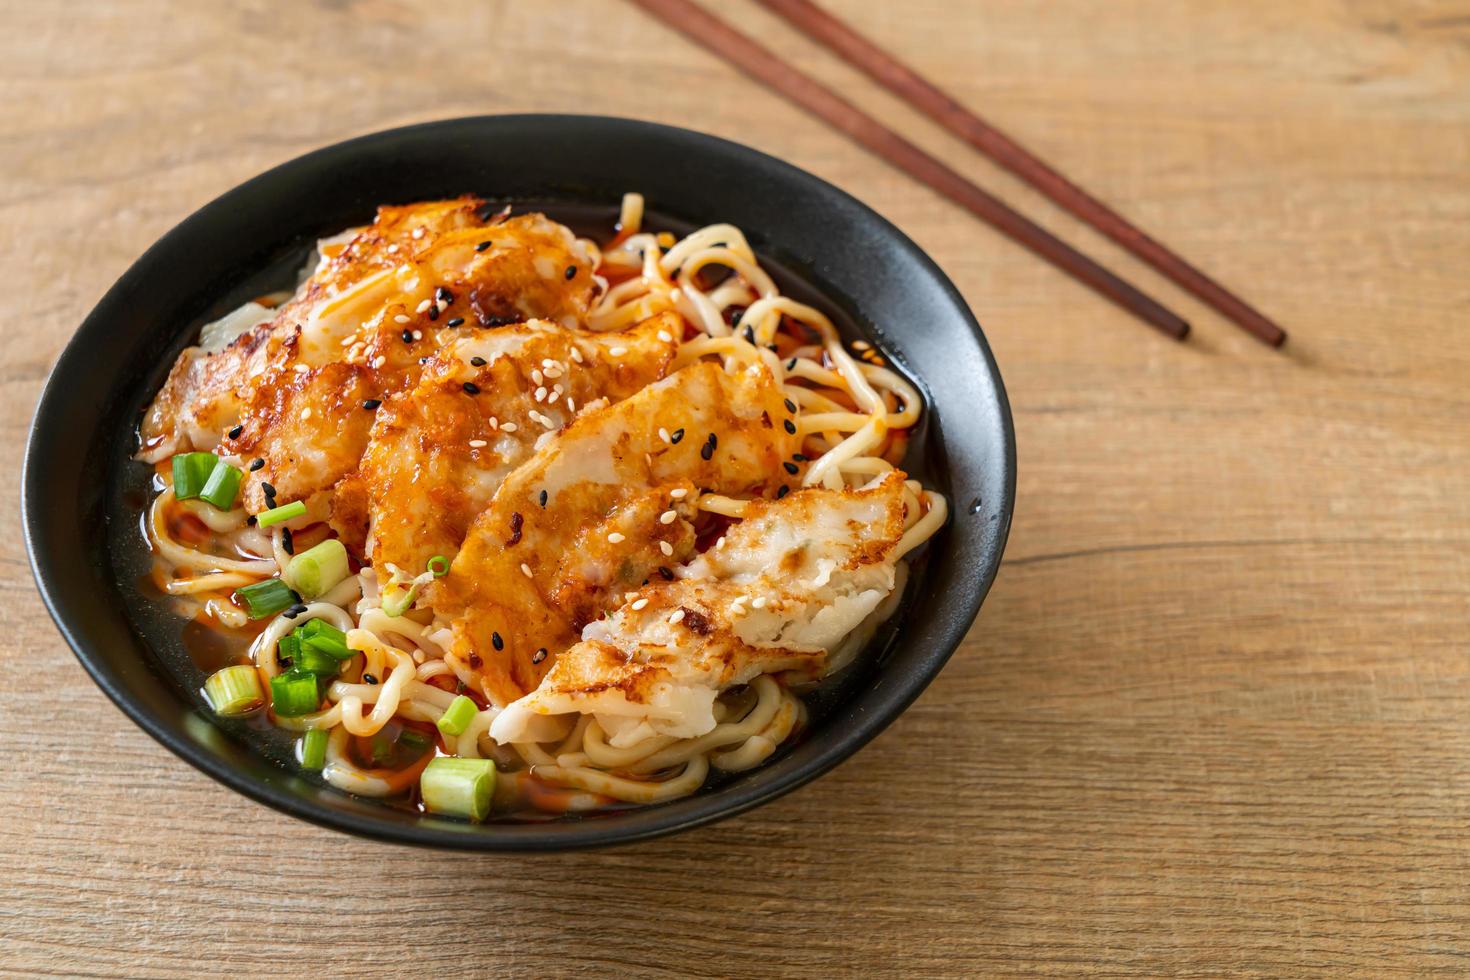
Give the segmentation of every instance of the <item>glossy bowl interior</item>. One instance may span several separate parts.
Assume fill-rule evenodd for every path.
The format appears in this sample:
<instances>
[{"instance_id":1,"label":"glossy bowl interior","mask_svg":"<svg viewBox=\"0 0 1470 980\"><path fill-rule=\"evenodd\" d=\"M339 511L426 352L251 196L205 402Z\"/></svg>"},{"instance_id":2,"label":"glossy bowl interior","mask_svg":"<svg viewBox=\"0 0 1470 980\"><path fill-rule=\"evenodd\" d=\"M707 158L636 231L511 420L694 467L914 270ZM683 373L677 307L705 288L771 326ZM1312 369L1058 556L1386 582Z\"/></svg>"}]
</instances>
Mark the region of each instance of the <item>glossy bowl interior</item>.
<instances>
[{"instance_id":1,"label":"glossy bowl interior","mask_svg":"<svg viewBox=\"0 0 1470 980\"><path fill-rule=\"evenodd\" d=\"M843 761L889 724L931 681L966 634L999 566L1014 502L1014 433L1000 375L976 322L949 280L907 237L852 196L779 160L711 136L637 121L585 116L531 115L468 118L392 130L329 147L282 165L221 196L169 232L129 269L81 326L53 370L32 425L23 484L25 533L37 584L64 637L95 681L135 722L187 762L257 801L322 825L401 843L483 850L552 850L636 841L739 813L801 785ZM609 225L622 194L631 189L645 194L653 223L681 229L718 221L738 224L785 289L822 306L847 331L875 342L926 394L928 413L913 443L911 468L950 497L952 517L917 565L905 604L856 666L820 690L808 730L759 769L715 781L693 796L656 806L544 821L465 824L347 795L282 765L280 743L235 723L219 724L204 706L178 638L181 621L160 611L136 586L145 556L137 527L143 469L130 459L140 412L200 324L289 279L316 238L370 220L376 205L474 193L543 209L575 226Z\"/></svg>"}]
</instances>

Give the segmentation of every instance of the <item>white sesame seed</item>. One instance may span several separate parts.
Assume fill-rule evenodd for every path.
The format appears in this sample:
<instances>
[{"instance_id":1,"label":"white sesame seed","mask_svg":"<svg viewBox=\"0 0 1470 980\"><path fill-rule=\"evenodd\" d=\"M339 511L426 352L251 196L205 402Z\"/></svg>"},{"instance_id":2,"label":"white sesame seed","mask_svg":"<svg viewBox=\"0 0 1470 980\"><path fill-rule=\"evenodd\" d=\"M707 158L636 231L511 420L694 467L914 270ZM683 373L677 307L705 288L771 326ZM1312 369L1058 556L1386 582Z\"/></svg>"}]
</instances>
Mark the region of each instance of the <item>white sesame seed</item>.
<instances>
[{"instance_id":1,"label":"white sesame seed","mask_svg":"<svg viewBox=\"0 0 1470 980\"><path fill-rule=\"evenodd\" d=\"M410 322L411 318L407 315L403 314L398 314L394 316L394 321L401 324Z\"/></svg>"},{"instance_id":2,"label":"white sesame seed","mask_svg":"<svg viewBox=\"0 0 1470 980\"><path fill-rule=\"evenodd\" d=\"M750 596L743 594L738 596L733 600L733 604L738 605L742 605L750 600Z\"/></svg>"},{"instance_id":3,"label":"white sesame seed","mask_svg":"<svg viewBox=\"0 0 1470 980\"><path fill-rule=\"evenodd\" d=\"M633 600L638 594L634 591L625 591L623 594L623 598L625 602Z\"/></svg>"},{"instance_id":4,"label":"white sesame seed","mask_svg":"<svg viewBox=\"0 0 1470 980\"><path fill-rule=\"evenodd\" d=\"M739 617L747 614L748 612L744 606L734 602L729 608L728 613L731 617Z\"/></svg>"},{"instance_id":5,"label":"white sesame seed","mask_svg":"<svg viewBox=\"0 0 1470 980\"><path fill-rule=\"evenodd\" d=\"M488 420L489 427L493 430L498 430L499 426L498 419L492 416Z\"/></svg>"},{"instance_id":6,"label":"white sesame seed","mask_svg":"<svg viewBox=\"0 0 1470 980\"><path fill-rule=\"evenodd\" d=\"M541 366L544 368L550 368L556 365L557 362L553 359L549 358L544 358L541 362Z\"/></svg>"},{"instance_id":7,"label":"white sesame seed","mask_svg":"<svg viewBox=\"0 0 1470 980\"><path fill-rule=\"evenodd\" d=\"M559 364L554 363L545 367L544 374L547 379L555 379L560 377L565 373L565 369Z\"/></svg>"},{"instance_id":8,"label":"white sesame seed","mask_svg":"<svg viewBox=\"0 0 1470 980\"><path fill-rule=\"evenodd\" d=\"M555 422L548 417L539 413L531 412L531 417L547 429L554 429L557 427Z\"/></svg>"},{"instance_id":9,"label":"white sesame seed","mask_svg":"<svg viewBox=\"0 0 1470 980\"><path fill-rule=\"evenodd\" d=\"M659 519L660 523L666 525L671 524L678 516L676 512L670 509L662 514Z\"/></svg>"},{"instance_id":10,"label":"white sesame seed","mask_svg":"<svg viewBox=\"0 0 1470 980\"><path fill-rule=\"evenodd\" d=\"M533 370L531 373L532 382L539 386L543 384L544 380L542 372L539 370Z\"/></svg>"},{"instance_id":11,"label":"white sesame seed","mask_svg":"<svg viewBox=\"0 0 1470 980\"><path fill-rule=\"evenodd\" d=\"M538 403L545 400L547 393L547 389L543 386L536 389L533 396Z\"/></svg>"},{"instance_id":12,"label":"white sesame seed","mask_svg":"<svg viewBox=\"0 0 1470 980\"><path fill-rule=\"evenodd\" d=\"M411 336L412 336L415 341L422 340L423 338L423 334L421 330L414 330Z\"/></svg>"},{"instance_id":13,"label":"white sesame seed","mask_svg":"<svg viewBox=\"0 0 1470 980\"><path fill-rule=\"evenodd\" d=\"M763 596L755 598L751 603L752 608L759 609L764 608L767 603L767 598Z\"/></svg>"},{"instance_id":14,"label":"white sesame seed","mask_svg":"<svg viewBox=\"0 0 1470 980\"><path fill-rule=\"evenodd\" d=\"M687 488L684 488L676 488L670 491L670 497L675 500L682 499L686 496L688 492Z\"/></svg>"},{"instance_id":15,"label":"white sesame seed","mask_svg":"<svg viewBox=\"0 0 1470 980\"><path fill-rule=\"evenodd\" d=\"M386 362L386 357L380 355L371 362L371 366L375 369L381 369Z\"/></svg>"},{"instance_id":16,"label":"white sesame seed","mask_svg":"<svg viewBox=\"0 0 1470 980\"><path fill-rule=\"evenodd\" d=\"M527 564L523 563L519 566L522 572L527 578L533 578L533 573Z\"/></svg>"},{"instance_id":17,"label":"white sesame seed","mask_svg":"<svg viewBox=\"0 0 1470 980\"><path fill-rule=\"evenodd\" d=\"M678 624L685 618L685 610L681 608L670 615L668 622L671 624Z\"/></svg>"},{"instance_id":18,"label":"white sesame seed","mask_svg":"<svg viewBox=\"0 0 1470 980\"><path fill-rule=\"evenodd\" d=\"M512 422L508 422L500 425L500 430L504 432L511 433L517 431L518 426Z\"/></svg>"},{"instance_id":19,"label":"white sesame seed","mask_svg":"<svg viewBox=\"0 0 1470 980\"><path fill-rule=\"evenodd\" d=\"M661 426L658 431L659 438L666 443L671 443L671 438L667 429Z\"/></svg>"},{"instance_id":20,"label":"white sesame seed","mask_svg":"<svg viewBox=\"0 0 1470 980\"><path fill-rule=\"evenodd\" d=\"M566 401L567 408L569 412L574 412L576 411L574 398L568 397Z\"/></svg>"},{"instance_id":21,"label":"white sesame seed","mask_svg":"<svg viewBox=\"0 0 1470 980\"><path fill-rule=\"evenodd\" d=\"M425 233L425 228L421 227L415 227L412 232L412 237L415 239L421 239Z\"/></svg>"},{"instance_id":22,"label":"white sesame seed","mask_svg":"<svg viewBox=\"0 0 1470 980\"><path fill-rule=\"evenodd\" d=\"M395 243L389 245L385 251L389 254L396 254L399 250L399 246Z\"/></svg>"},{"instance_id":23,"label":"white sesame seed","mask_svg":"<svg viewBox=\"0 0 1470 980\"><path fill-rule=\"evenodd\" d=\"M647 598L640 598L633 602L630 608L635 611L640 611L648 605L649 601Z\"/></svg>"},{"instance_id":24,"label":"white sesame seed","mask_svg":"<svg viewBox=\"0 0 1470 980\"><path fill-rule=\"evenodd\" d=\"M617 346L609 349L608 352L610 356L619 357L627 353L627 348L623 346Z\"/></svg>"},{"instance_id":25,"label":"white sesame seed","mask_svg":"<svg viewBox=\"0 0 1470 980\"><path fill-rule=\"evenodd\" d=\"M726 540L725 536L721 536L717 541L715 545L715 549L721 549L725 546Z\"/></svg>"},{"instance_id":26,"label":"white sesame seed","mask_svg":"<svg viewBox=\"0 0 1470 980\"><path fill-rule=\"evenodd\" d=\"M672 341L672 335L661 329L657 334L657 338L661 341L667 343Z\"/></svg>"},{"instance_id":27,"label":"white sesame seed","mask_svg":"<svg viewBox=\"0 0 1470 980\"><path fill-rule=\"evenodd\" d=\"M661 552L666 556L672 556L674 550L671 544L666 541L660 541L659 544Z\"/></svg>"},{"instance_id":28,"label":"white sesame seed","mask_svg":"<svg viewBox=\"0 0 1470 980\"><path fill-rule=\"evenodd\" d=\"M355 338L352 336L346 336L340 342L340 346L345 347L349 347L355 342Z\"/></svg>"},{"instance_id":29,"label":"white sesame seed","mask_svg":"<svg viewBox=\"0 0 1470 980\"><path fill-rule=\"evenodd\" d=\"M423 313L427 311L432 304L432 300L426 299L421 301L416 308L416 313Z\"/></svg>"},{"instance_id":30,"label":"white sesame seed","mask_svg":"<svg viewBox=\"0 0 1470 980\"><path fill-rule=\"evenodd\" d=\"M436 301L436 305L439 312L441 313L447 308L449 304L444 300L441 299Z\"/></svg>"},{"instance_id":31,"label":"white sesame seed","mask_svg":"<svg viewBox=\"0 0 1470 980\"><path fill-rule=\"evenodd\" d=\"M558 387L552 391L547 400L547 404L554 404L561 394L560 386L556 386Z\"/></svg>"},{"instance_id":32,"label":"white sesame seed","mask_svg":"<svg viewBox=\"0 0 1470 980\"><path fill-rule=\"evenodd\" d=\"M487 446L487 441L480 439L471 439L468 444L471 448L481 448Z\"/></svg>"},{"instance_id":33,"label":"white sesame seed","mask_svg":"<svg viewBox=\"0 0 1470 980\"><path fill-rule=\"evenodd\" d=\"M612 532L607 535L607 539L609 543L618 544L626 540L626 536L619 532Z\"/></svg>"},{"instance_id":34,"label":"white sesame seed","mask_svg":"<svg viewBox=\"0 0 1470 980\"><path fill-rule=\"evenodd\" d=\"M310 418L312 414L312 409L309 407L302 409L300 416L301 420L306 420Z\"/></svg>"},{"instance_id":35,"label":"white sesame seed","mask_svg":"<svg viewBox=\"0 0 1470 980\"><path fill-rule=\"evenodd\" d=\"M572 360L580 364L584 362L583 356L578 348L572 347L570 356Z\"/></svg>"}]
</instances>

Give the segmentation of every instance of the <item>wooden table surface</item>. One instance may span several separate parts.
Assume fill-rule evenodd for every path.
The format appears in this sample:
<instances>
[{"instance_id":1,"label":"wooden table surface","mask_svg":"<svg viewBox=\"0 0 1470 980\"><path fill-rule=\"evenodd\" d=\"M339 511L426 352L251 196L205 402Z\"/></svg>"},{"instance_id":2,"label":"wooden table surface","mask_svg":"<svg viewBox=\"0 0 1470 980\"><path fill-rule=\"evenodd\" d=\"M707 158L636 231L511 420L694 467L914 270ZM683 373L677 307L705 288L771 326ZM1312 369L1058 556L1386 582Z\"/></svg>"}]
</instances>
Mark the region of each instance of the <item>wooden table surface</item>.
<instances>
[{"instance_id":1,"label":"wooden table surface","mask_svg":"<svg viewBox=\"0 0 1470 980\"><path fill-rule=\"evenodd\" d=\"M728 7L765 40L1195 320L1189 344L1171 344L625 4L377 0L30 4L9 0L0 15L0 252L8 283L0 305L0 845L0 974L196 977L208 975L994 975L1028 973L1413 976L1470 971L1470 91L1470 19L1464 2L1151 0L1018 2L823 0L1277 318L1292 332L1282 353L1258 345L746 3ZM532 857L443 854L365 842L288 819L217 786L140 733L88 680L43 612L17 532L21 445L44 377L80 318L148 244L199 205L269 165L352 135L426 119L529 109L637 116L714 132L788 159L855 193L910 233L954 279L988 331L1014 404L1021 472L1013 533L999 579L964 647L914 708L854 760L810 787L743 817L664 841L604 852Z\"/></svg>"}]
</instances>

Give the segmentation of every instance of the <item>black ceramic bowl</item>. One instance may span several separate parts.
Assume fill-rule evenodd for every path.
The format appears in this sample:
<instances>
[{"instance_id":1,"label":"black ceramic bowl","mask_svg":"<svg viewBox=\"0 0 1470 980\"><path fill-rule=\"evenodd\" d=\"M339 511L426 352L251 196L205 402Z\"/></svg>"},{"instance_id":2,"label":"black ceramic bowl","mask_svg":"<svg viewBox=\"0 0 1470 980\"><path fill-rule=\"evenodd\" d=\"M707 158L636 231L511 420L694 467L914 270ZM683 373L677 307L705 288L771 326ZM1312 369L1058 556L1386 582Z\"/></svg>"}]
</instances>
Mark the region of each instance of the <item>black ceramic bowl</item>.
<instances>
[{"instance_id":1,"label":"black ceramic bowl","mask_svg":"<svg viewBox=\"0 0 1470 980\"><path fill-rule=\"evenodd\" d=\"M28 548L40 591L62 633L96 683L144 730L192 765L257 801L322 825L401 843L485 850L551 850L642 840L736 814L802 785L845 760L889 724L934 678L968 630L999 566L1014 502L1014 434L1001 379L981 331L957 291L936 265L894 226L847 194L779 160L712 136L635 121L597 117L530 115L469 118L388 131L328 147L273 169L216 199L168 233L133 265L82 324L56 365L38 407L27 449L23 502ZM144 558L138 526L139 465L130 460L139 413L199 324L268 289L288 285L315 238L370 219L376 206L466 193L536 205L575 224L602 221L606 233L623 192L643 192L653 222L681 228L718 221L738 224L787 290L821 304L843 327L876 342L926 392L928 416L913 445L911 467L949 496L953 515L916 569L905 605L857 666L818 695L807 734L754 771L726 778L685 799L656 806L544 822L467 825L340 793L281 764L278 751L247 728L216 724L197 691L202 676L181 651L179 623L142 598L136 587Z\"/></svg>"}]
</instances>

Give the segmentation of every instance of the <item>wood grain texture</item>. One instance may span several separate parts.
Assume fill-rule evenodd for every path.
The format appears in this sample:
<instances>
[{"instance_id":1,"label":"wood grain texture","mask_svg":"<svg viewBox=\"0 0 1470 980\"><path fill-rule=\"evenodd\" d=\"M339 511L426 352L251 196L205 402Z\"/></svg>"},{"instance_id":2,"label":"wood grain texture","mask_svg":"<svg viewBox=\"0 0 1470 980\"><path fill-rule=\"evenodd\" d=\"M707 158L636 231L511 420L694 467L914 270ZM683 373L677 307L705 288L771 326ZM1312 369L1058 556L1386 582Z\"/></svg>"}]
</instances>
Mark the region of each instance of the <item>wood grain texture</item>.
<instances>
[{"instance_id":1,"label":"wood grain texture","mask_svg":"<svg viewBox=\"0 0 1470 980\"><path fill-rule=\"evenodd\" d=\"M509 975L963 976L1068 973L1203 976L1416 976L1470 972L1470 98L1470 20L1460 2L1146 0L824 2L1284 324L1293 336L1285 352L1268 351L747 2L727 7L748 30L943 159L1175 306L1197 325L1188 345L1170 343L627 6L591 0L545 5L506 0L27 4L0 5L0 250L8 280L0 308L0 750L0 973L8 975ZM1019 510L1002 574L964 648L916 706L854 761L810 787L744 817L669 840L608 852L530 858L445 855L363 842L284 819L211 783L137 731L89 682L48 621L31 583L18 532L19 451L44 375L82 316L147 244L198 205L262 169L327 142L413 120L516 110L600 111L697 127L776 153L854 192L906 229L951 274L987 328L1014 402L1020 450Z\"/></svg>"}]
</instances>

